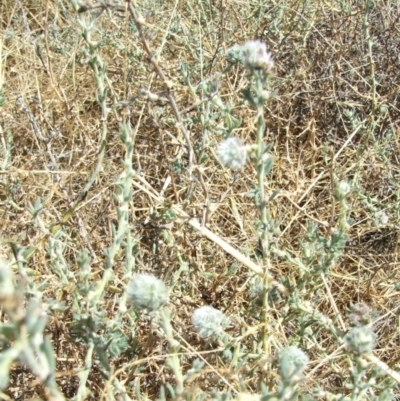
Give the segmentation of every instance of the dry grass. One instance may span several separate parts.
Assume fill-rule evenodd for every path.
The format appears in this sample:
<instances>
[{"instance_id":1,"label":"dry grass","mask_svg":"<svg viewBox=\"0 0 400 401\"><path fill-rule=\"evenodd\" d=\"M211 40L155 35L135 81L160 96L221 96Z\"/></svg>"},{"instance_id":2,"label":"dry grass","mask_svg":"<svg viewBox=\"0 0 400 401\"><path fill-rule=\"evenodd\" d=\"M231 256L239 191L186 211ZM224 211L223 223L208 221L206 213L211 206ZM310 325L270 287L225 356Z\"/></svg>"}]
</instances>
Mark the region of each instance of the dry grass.
<instances>
[{"instance_id":1,"label":"dry grass","mask_svg":"<svg viewBox=\"0 0 400 401\"><path fill-rule=\"evenodd\" d=\"M65 257L71 272L78 274L77 256L83 248L90 250L93 282L99 281L104 269L104 250L112 243L112 225L118 224L114 194L125 151L119 137L119 122L129 120L136 131L133 166L140 175L130 206L132 233L137 239L136 270L154 273L170 284L175 333L182 345L184 371L199 354L211 363L188 383L192 391L231 388L240 390L238 377L251 367L243 366L236 372L221 360L209 357L189 322L194 308L206 303L222 310L232 318L236 335L254 329L243 341L252 350L263 329L252 311L247 286L250 270L188 223L192 216L205 223L209 230L259 265L258 210L246 195L257 175L253 166L234 174L222 167L215 156L215 148L221 139L221 116L211 126L205 149L205 158L190 180L185 139L173 120L171 109L165 101L148 102L141 88L166 97L166 87L153 70L128 13L105 11L96 19L96 35L110 82L108 105L113 108L107 119L107 144L101 170L89 192L81 194L98 160L102 127L101 110L96 100L97 86L82 49L86 48L73 9L67 2L38 0L18 1L4 0L0 5L5 104L0 110L0 129L3 153L1 177L2 257L12 261L11 242L36 249L29 263L32 282L48 281L42 297L67 302L67 311L52 315L48 328L57 359L57 382L65 397L74 397L79 381L75 369L84 366L86 348L71 337L71 294L75 289L75 279L63 286L52 267L47 248L48 237L63 219ZM266 181L267 192L282 190L270 206L272 216L280 222L279 247L301 257L300 243L311 220L319 224L319 234L328 236L339 214L333 195L335 179L351 181L354 191L350 197L352 223L344 255L332 266L325 290L302 294L321 313L348 324L348 306L362 301L378 312L376 356L396 371L400 357L399 337L400 275L398 260L399 199L399 31L400 3L375 1L368 12L363 1L332 2L312 1L264 2L234 0L217 2L135 2L146 20L145 33L152 50L158 49L160 67L173 83L172 90L196 154L202 142L201 116L206 103L199 90L195 98L183 77L184 65L194 86L226 68L225 50L250 38L262 38L275 56L276 69L270 85L277 95L265 108L268 141L273 141L274 168ZM121 329L128 335L133 350L112 361L115 374L135 399L135 386L154 399L161 385L171 380L172 374L163 366L167 347L146 321L139 321L133 330L129 319ZM344 373L349 369L343 353L329 331L313 335L329 358L322 360L320 349L309 340L310 371L304 389L317 383L331 391L341 393ZM240 100L246 77L242 69L234 67L219 83L223 101L235 104L234 115L243 121L233 133L249 145L255 142L254 109ZM270 308L269 329L271 354L299 335L299 316L289 315L282 301ZM22 368L16 366L6 395L15 400L47 398L42 386ZM104 300L103 308L111 318L118 306L114 297L126 287L122 255L117 256L114 267L115 278ZM272 388L278 377L274 365L262 360L251 366L255 374L246 376L246 389L256 391L261 377ZM114 399L107 392L112 381L103 379L96 362L91 369L87 385L96 400ZM284 275L294 282L298 272L286 262L274 257L270 274L279 281ZM39 197L43 199L42 219L48 232L34 225L27 206ZM185 211L189 217L165 222L163 217L173 206ZM4 161L5 149L12 144L9 162ZM65 217L72 205L78 205L72 216ZM163 201L159 202L148 194L152 191ZM389 218L387 223L380 218L384 212ZM371 34L372 51L367 46Z\"/></svg>"}]
</instances>

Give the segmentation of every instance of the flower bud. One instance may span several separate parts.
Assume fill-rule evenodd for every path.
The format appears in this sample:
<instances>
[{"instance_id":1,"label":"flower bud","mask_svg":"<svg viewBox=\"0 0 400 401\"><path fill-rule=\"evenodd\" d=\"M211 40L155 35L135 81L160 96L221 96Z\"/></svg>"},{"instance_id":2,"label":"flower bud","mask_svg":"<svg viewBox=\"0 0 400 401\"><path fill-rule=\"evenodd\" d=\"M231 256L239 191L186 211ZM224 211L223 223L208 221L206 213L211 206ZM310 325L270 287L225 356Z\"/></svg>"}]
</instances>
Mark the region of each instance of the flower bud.
<instances>
[{"instance_id":1,"label":"flower bud","mask_svg":"<svg viewBox=\"0 0 400 401\"><path fill-rule=\"evenodd\" d=\"M243 63L243 49L241 45L235 44L234 46L228 49L226 55L227 61L231 64Z\"/></svg>"},{"instance_id":2,"label":"flower bud","mask_svg":"<svg viewBox=\"0 0 400 401\"><path fill-rule=\"evenodd\" d=\"M240 139L235 137L232 137L227 139L220 143L218 147L217 152L218 157L222 164L229 168L233 170L240 170L244 168L246 162L247 154L247 150Z\"/></svg>"},{"instance_id":3,"label":"flower bud","mask_svg":"<svg viewBox=\"0 0 400 401\"><path fill-rule=\"evenodd\" d=\"M296 346L290 346L281 350L279 355L280 371L282 377L284 381L296 381L300 379L309 361L308 356L300 349Z\"/></svg>"},{"instance_id":4,"label":"flower bud","mask_svg":"<svg viewBox=\"0 0 400 401\"><path fill-rule=\"evenodd\" d=\"M357 327L352 329L348 332L344 338L345 343L348 350L353 353L357 355L368 354L373 350L377 336L376 335L371 328L363 326L365 327Z\"/></svg>"},{"instance_id":5,"label":"flower bud","mask_svg":"<svg viewBox=\"0 0 400 401\"><path fill-rule=\"evenodd\" d=\"M336 189L334 194L336 199L339 201L343 200L344 199L349 195L351 191L351 187L349 183L346 181L341 181L338 185Z\"/></svg>"},{"instance_id":6,"label":"flower bud","mask_svg":"<svg viewBox=\"0 0 400 401\"><path fill-rule=\"evenodd\" d=\"M146 274L136 274L131 281L127 289L127 298L135 310L140 311L146 309L149 311L154 311L159 309L168 303L168 290L165 284L159 279L152 275Z\"/></svg>"},{"instance_id":7,"label":"flower bud","mask_svg":"<svg viewBox=\"0 0 400 401\"><path fill-rule=\"evenodd\" d=\"M192 316L192 323L198 333L201 337L205 339L212 338L219 338L223 336L225 328L227 328L230 324L230 320L225 314L218 310L210 306L203 306L196 309Z\"/></svg>"}]
</instances>

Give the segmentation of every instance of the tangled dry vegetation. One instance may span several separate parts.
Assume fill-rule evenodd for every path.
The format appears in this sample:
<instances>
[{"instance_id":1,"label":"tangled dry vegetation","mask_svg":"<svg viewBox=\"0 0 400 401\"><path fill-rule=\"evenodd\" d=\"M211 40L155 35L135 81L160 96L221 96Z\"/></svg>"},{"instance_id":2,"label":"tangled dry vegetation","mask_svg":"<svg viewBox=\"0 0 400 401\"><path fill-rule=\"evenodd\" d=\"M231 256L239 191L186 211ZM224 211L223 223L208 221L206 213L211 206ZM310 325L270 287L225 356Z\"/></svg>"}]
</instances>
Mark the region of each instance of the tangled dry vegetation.
<instances>
[{"instance_id":1,"label":"tangled dry vegetation","mask_svg":"<svg viewBox=\"0 0 400 401\"><path fill-rule=\"evenodd\" d=\"M386 373L379 381L391 376L394 395L400 358L399 335L400 279L398 252L400 177L399 163L400 5L397 1L370 0L326 1L236 1L134 1L133 6L140 17L141 35L125 2L84 2L74 9L74 2L55 0L3 0L0 5L2 94L6 101L0 109L1 156L1 257L14 263L22 250L30 249L25 276L44 302L64 303L62 311L50 311L47 327L56 360L55 377L59 390L68 400L76 396L87 355L87 344L74 336L74 297L80 272L78 257L85 248L91 257L89 281L94 285L103 278L105 251L112 244L118 222L116 182L123 171L126 150L120 138L120 124L130 122L134 133L132 195L129 205L129 224L134 241L134 271L152 273L169 285L174 334L180 345L182 371L186 372L197 357L206 361L205 367L186 382L185 397L193 400L202 391L258 393L261 380L271 391L278 382L275 357L279 349L294 342L304 348L311 359L300 387L306 392L317 384L336 394L347 394L344 380L349 368L343 349L329 330L306 331L309 324L287 306L285 293L268 306L267 317L259 318L257 301L251 297L252 270L233 255L227 243L256 265L263 267L258 227L259 212L249 194L256 180L256 167L248 163L243 171L232 172L220 163L215 150L226 134L226 116L211 102L213 95L232 105L233 135L252 145L256 140L255 110L242 97L247 75L239 64L227 69L226 52L232 46L254 38L264 41L274 56L275 68L268 84L271 97L265 105L265 141L273 143L274 167L265 180L266 194L281 190L269 206L271 217L279 222L278 248L302 258L302 243L311 222L318 223L317 234L328 239L340 213L333 193L339 181L351 183L352 191L348 197L349 225L345 249L323 277L325 285L306 283L301 297L317 312L331 319L344 334L349 326L349 306L363 302L374 311L373 326L377 339L374 352L375 364L382 363ZM123 318L119 327L129 346L120 355L109 357L110 373L107 377L94 355L87 377L87 400L158 398L160 387L176 379L164 363L169 346L147 319ZM235 368L212 352L216 348L200 339L190 323L194 308L207 304L223 311L233 322L230 332L241 339L248 352L258 353L260 337L268 335L264 356ZM3 400L52 399L45 387L24 364L13 363L9 385L1 395ZM121 250L114 257L112 281L108 283L100 305L107 319L112 319L129 278L123 268L126 256ZM271 253L269 274L282 285L296 282L299 273L288 260ZM91 61L96 53L102 61L106 92L103 104ZM93 22L89 47L78 18ZM55 261L58 256L69 269L66 282L60 278ZM40 198L40 225L29 209ZM165 77L161 78L152 60L156 60ZM181 122L177 123L171 95ZM123 387L115 388L114 377ZM206 236L200 226L210 230Z\"/></svg>"}]
</instances>

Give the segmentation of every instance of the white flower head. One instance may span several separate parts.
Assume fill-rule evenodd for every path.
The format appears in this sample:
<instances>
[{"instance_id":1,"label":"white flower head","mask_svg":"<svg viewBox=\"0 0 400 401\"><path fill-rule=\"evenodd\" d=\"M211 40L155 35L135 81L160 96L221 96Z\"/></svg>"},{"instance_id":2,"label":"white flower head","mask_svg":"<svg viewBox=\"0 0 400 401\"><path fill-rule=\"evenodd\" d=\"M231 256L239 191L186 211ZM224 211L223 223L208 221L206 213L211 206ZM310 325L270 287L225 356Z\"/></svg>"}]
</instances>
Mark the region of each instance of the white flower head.
<instances>
[{"instance_id":1,"label":"white flower head","mask_svg":"<svg viewBox=\"0 0 400 401\"><path fill-rule=\"evenodd\" d=\"M338 183L338 184L334 194L337 200L340 201L344 199L350 194L352 189L350 184L346 181L342 181Z\"/></svg>"},{"instance_id":2,"label":"white flower head","mask_svg":"<svg viewBox=\"0 0 400 401\"><path fill-rule=\"evenodd\" d=\"M233 170L241 170L245 165L247 157L247 148L242 143L241 139L234 137L230 137L220 143L218 147L217 152L218 157L222 164L229 168Z\"/></svg>"},{"instance_id":3,"label":"white flower head","mask_svg":"<svg viewBox=\"0 0 400 401\"><path fill-rule=\"evenodd\" d=\"M274 62L272 58L272 54L268 51L265 43L258 40L250 40L245 42L242 46L243 62L244 60L245 67L251 70L257 69L266 71L267 73L271 73L274 67Z\"/></svg>"},{"instance_id":4,"label":"white flower head","mask_svg":"<svg viewBox=\"0 0 400 401\"><path fill-rule=\"evenodd\" d=\"M159 309L168 303L168 290L164 282L152 275L146 274L136 274L132 279L127 288L127 296L128 300L133 306L135 310L140 311L146 309L149 311L154 311Z\"/></svg>"},{"instance_id":5,"label":"white flower head","mask_svg":"<svg viewBox=\"0 0 400 401\"><path fill-rule=\"evenodd\" d=\"M205 339L212 338L219 338L224 335L225 331L224 331L230 324L230 319L222 312L210 306L203 306L196 309L192 316L192 323L198 333L201 337Z\"/></svg>"},{"instance_id":6,"label":"white flower head","mask_svg":"<svg viewBox=\"0 0 400 401\"><path fill-rule=\"evenodd\" d=\"M388 224L389 222L389 216L385 211L381 210L379 210L375 215L375 225L378 226L384 226Z\"/></svg>"},{"instance_id":7,"label":"white flower head","mask_svg":"<svg viewBox=\"0 0 400 401\"><path fill-rule=\"evenodd\" d=\"M350 330L346 335L344 339L347 349L353 353L357 355L367 354L371 352L374 348L375 343L376 339L376 335L370 327L364 326L362 327L356 327Z\"/></svg>"},{"instance_id":8,"label":"white flower head","mask_svg":"<svg viewBox=\"0 0 400 401\"><path fill-rule=\"evenodd\" d=\"M281 350L279 354L280 373L284 381L296 381L300 379L304 370L307 366L309 359L307 355L300 349L296 346L290 346Z\"/></svg>"}]
</instances>

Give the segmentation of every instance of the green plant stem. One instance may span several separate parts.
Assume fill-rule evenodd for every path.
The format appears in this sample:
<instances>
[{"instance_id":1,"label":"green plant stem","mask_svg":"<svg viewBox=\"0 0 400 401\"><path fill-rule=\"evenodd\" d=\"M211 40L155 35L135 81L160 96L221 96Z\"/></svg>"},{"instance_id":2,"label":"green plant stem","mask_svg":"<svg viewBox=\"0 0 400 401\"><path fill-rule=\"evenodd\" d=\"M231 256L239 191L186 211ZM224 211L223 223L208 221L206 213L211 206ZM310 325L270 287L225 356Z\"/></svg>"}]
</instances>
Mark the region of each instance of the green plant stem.
<instances>
[{"instance_id":1,"label":"green plant stem","mask_svg":"<svg viewBox=\"0 0 400 401\"><path fill-rule=\"evenodd\" d=\"M204 120L202 120L202 140L201 149L199 153L198 160L200 164L204 158L205 150L208 138L208 129L210 122L210 102L211 101L207 100L205 110L202 115L202 119L204 116Z\"/></svg>"},{"instance_id":2,"label":"green plant stem","mask_svg":"<svg viewBox=\"0 0 400 401\"><path fill-rule=\"evenodd\" d=\"M269 219L265 193L265 187L264 183L265 173L265 164L263 159L264 155L264 143L265 121L263 113L263 104L258 104L257 111L257 149L256 153L257 173L259 196L258 204L259 204L261 227L261 242L263 257L264 272L263 281L264 288L263 303L263 323L262 342L264 352L268 352L268 308L268 295L269 281L270 259L270 248L268 234L268 219ZM263 90L263 83L261 77L257 77L256 84L256 91L260 98Z\"/></svg>"},{"instance_id":3,"label":"green plant stem","mask_svg":"<svg viewBox=\"0 0 400 401\"><path fill-rule=\"evenodd\" d=\"M168 359L168 364L172 370L174 374L176 382L176 386L175 391L178 397L183 393L184 387L184 380L181 366L179 356L179 342L175 339L173 335L173 331L171 323L171 313L164 308L160 313L162 321L162 326L167 339L169 343L171 356Z\"/></svg>"},{"instance_id":4,"label":"green plant stem","mask_svg":"<svg viewBox=\"0 0 400 401\"><path fill-rule=\"evenodd\" d=\"M259 106L258 110L257 125L257 174L259 194L259 200L260 218L262 227L261 238L262 247L264 263L269 259L269 255L270 251L269 249L268 232L267 228L268 226L268 213L265 196L265 187L264 182L265 172L263 160L263 149L264 147L263 138L265 126L265 122L263 114L263 108Z\"/></svg>"},{"instance_id":5,"label":"green plant stem","mask_svg":"<svg viewBox=\"0 0 400 401\"><path fill-rule=\"evenodd\" d=\"M53 225L51 228L51 234L54 235L62 228L62 224L67 222L75 212L84 199L96 180L102 169L107 143L108 128L107 121L109 112L109 108L107 106L107 93L106 80L108 83L106 72L107 67L105 63L97 52L97 43L91 40L91 27L81 21L81 25L83 29L83 36L88 46L89 64L93 72L96 83L97 84L98 92L96 99L101 108L101 117L102 125L100 139L100 146L96 165L88 181L83 189L78 195L76 199L61 219L60 224Z\"/></svg>"},{"instance_id":6,"label":"green plant stem","mask_svg":"<svg viewBox=\"0 0 400 401\"><path fill-rule=\"evenodd\" d=\"M93 342L90 342L86 355L84 368L78 373L78 376L80 380L79 386L75 401L84 401L87 395L88 395L88 391L86 387L86 385L92 364L92 361L94 346Z\"/></svg>"},{"instance_id":7,"label":"green plant stem","mask_svg":"<svg viewBox=\"0 0 400 401\"><path fill-rule=\"evenodd\" d=\"M121 247L123 240L130 230L129 223L129 217L130 213L129 208L129 203L132 197L130 186L130 183L135 173L132 167L132 164L134 145L135 136L130 125L121 125L120 129L122 139L126 148L126 151L124 161L124 170L120 176L116 184L117 188L117 194L116 199L121 204L117 207L118 223L118 227L113 239L113 242L110 248L108 249L105 264L105 270L102 282L99 288L99 290L102 294L112 274L112 268L114 264L114 260Z\"/></svg>"}]
</instances>

